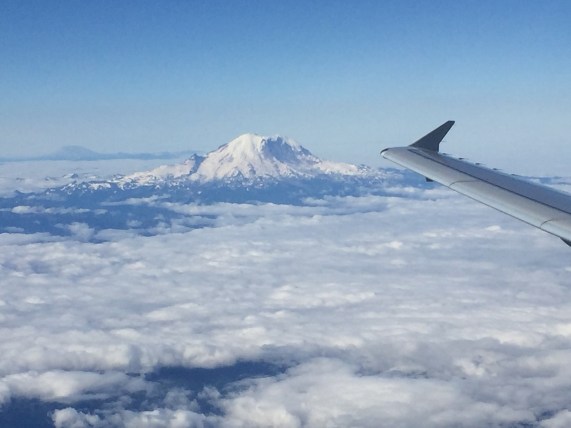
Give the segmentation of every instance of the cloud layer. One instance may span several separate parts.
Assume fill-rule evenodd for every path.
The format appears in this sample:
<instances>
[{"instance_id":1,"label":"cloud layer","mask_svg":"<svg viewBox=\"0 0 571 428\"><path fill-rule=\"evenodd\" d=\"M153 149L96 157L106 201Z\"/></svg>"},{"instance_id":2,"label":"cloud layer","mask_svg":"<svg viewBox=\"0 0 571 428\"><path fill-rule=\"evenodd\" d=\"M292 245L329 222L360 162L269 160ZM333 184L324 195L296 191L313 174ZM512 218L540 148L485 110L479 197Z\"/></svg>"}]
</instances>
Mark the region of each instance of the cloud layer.
<instances>
[{"instance_id":1,"label":"cloud layer","mask_svg":"<svg viewBox=\"0 0 571 428\"><path fill-rule=\"evenodd\" d=\"M334 198L303 207L272 205L168 205L170 210L211 219L213 227L193 230L184 227L150 237L105 230L109 242L87 243L93 232L77 223L72 238L11 234L0 235L0 400L6 406L18 396L63 404L51 415L55 426L373 426L430 427L453 426L563 426L570 420L571 386L570 358L571 316L570 262L568 248L560 241L442 189L421 191L421 199L372 197ZM196 370L238 366L242 361L264 362L281 368L277 373L241 376L217 384L212 380L172 387L162 378L149 376L164 366ZM101 401L87 409L79 404L87 400Z\"/></svg>"}]
</instances>

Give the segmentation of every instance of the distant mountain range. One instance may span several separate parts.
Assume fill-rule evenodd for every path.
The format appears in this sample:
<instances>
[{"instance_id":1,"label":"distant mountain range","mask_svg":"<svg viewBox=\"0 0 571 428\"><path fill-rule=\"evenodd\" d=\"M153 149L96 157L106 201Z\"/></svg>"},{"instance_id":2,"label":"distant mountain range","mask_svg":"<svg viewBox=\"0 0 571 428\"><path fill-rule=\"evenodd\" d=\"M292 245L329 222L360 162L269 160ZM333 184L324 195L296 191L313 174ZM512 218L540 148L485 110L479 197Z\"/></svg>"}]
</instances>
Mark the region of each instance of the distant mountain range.
<instances>
[{"instance_id":1,"label":"distant mountain range","mask_svg":"<svg viewBox=\"0 0 571 428\"><path fill-rule=\"evenodd\" d=\"M409 195L402 185L409 181L415 185L426 185L418 176L396 169L380 169L322 160L293 140L279 136L269 137L246 133L204 156L194 154L181 163L160 166L151 170L111 178L85 181L78 177L68 184L36 193L18 193L13 197L0 199L0 233L18 231L25 233L47 232L55 235L73 233L77 224L87 225L94 232L112 229L135 229L144 234L151 230L160 230L182 226L196 228L211 224L213 220L210 216L188 214L173 207L189 204L207 205L220 202L237 203L313 204L326 197L376 195ZM83 157L87 155L83 150L68 153Z\"/></svg>"},{"instance_id":2,"label":"distant mountain range","mask_svg":"<svg viewBox=\"0 0 571 428\"><path fill-rule=\"evenodd\" d=\"M284 203L298 203L308 197L318 198L327 195L354 195L374 191L393 173L368 167L322 160L293 140L280 136L267 137L254 134L244 134L204 156L194 154L183 163L161 166L152 170L140 172L107 180L71 183L61 188L49 190L50 194L62 194L76 198L89 196L90 200L105 200L116 201L136 197L148 197L159 194L170 200L181 200L207 203L223 201L228 202L245 202L258 201Z\"/></svg>"},{"instance_id":3,"label":"distant mountain range","mask_svg":"<svg viewBox=\"0 0 571 428\"><path fill-rule=\"evenodd\" d=\"M62 160L73 161L92 161L122 159L138 159L142 160L159 159L174 159L189 156L196 151L165 152L155 153L127 153L123 152L113 153L100 153L81 146L71 145L73 146L65 146L55 152L49 154L43 155L23 157L0 157L0 162L46 161Z\"/></svg>"}]
</instances>

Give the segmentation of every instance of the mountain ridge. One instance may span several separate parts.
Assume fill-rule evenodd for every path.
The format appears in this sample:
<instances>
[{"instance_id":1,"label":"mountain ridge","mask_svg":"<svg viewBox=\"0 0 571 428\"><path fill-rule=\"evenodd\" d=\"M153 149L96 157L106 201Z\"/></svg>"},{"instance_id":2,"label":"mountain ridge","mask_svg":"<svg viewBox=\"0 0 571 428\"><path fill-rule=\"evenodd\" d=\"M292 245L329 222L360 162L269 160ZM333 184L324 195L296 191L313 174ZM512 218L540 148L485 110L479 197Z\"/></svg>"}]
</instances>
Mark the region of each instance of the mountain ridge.
<instances>
[{"instance_id":1,"label":"mountain ridge","mask_svg":"<svg viewBox=\"0 0 571 428\"><path fill-rule=\"evenodd\" d=\"M42 155L24 156L10 156L0 157L0 162L16 162L39 161L90 161L113 160L129 159L142 160L162 159L167 160L181 158L196 153L196 151L188 150L173 152L145 153L147 152L135 153L122 152L110 153L101 153L79 145L64 146L54 152Z\"/></svg>"}]
</instances>

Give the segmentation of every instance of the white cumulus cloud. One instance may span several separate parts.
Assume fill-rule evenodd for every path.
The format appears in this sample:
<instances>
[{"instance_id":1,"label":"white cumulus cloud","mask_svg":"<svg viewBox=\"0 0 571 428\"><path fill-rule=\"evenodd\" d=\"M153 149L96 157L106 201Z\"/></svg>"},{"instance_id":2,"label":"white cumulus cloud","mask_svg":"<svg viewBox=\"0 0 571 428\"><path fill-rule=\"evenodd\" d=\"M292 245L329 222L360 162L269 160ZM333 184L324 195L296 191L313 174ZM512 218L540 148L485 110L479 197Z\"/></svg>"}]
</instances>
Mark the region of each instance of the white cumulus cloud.
<instances>
[{"instance_id":1,"label":"white cumulus cloud","mask_svg":"<svg viewBox=\"0 0 571 428\"><path fill-rule=\"evenodd\" d=\"M463 198L438 190L416 199L370 197L338 198L302 207L271 205L170 205L180 212L214 218L213 227L143 236L129 232L103 231L109 242L91 243L92 230L77 223L70 238L15 234L0 235L0 396L4 403L19 397L66 403L51 415L55 426L380 426L535 426L562 426L568 418L567 408L571 405L571 350L571 302L569 249L558 240ZM215 383L216 370L249 361L267 363L284 368L275 373L250 374ZM190 369L183 395L174 393L164 379L146 376L164 366ZM212 369L212 378L194 382L192 369ZM87 410L76 406L84 399L104 400ZM138 393L147 397L136 405L123 398Z\"/></svg>"}]
</instances>

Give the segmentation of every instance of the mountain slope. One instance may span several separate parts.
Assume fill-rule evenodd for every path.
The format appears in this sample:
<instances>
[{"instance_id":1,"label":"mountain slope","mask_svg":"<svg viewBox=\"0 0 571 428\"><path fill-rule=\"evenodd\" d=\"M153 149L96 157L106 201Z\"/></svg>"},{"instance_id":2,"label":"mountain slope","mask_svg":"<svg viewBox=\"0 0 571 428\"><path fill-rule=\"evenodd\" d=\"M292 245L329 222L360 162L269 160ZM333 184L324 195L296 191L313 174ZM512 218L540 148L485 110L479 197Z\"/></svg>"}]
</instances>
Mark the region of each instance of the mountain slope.
<instances>
[{"instance_id":1,"label":"mountain slope","mask_svg":"<svg viewBox=\"0 0 571 428\"><path fill-rule=\"evenodd\" d=\"M169 165L162 165L149 171L137 172L120 178L117 181L123 185L128 184L128 183L141 185L154 184L190 177L197 169L204 159L204 157L199 155L193 154L190 158L179 164Z\"/></svg>"}]
</instances>

